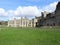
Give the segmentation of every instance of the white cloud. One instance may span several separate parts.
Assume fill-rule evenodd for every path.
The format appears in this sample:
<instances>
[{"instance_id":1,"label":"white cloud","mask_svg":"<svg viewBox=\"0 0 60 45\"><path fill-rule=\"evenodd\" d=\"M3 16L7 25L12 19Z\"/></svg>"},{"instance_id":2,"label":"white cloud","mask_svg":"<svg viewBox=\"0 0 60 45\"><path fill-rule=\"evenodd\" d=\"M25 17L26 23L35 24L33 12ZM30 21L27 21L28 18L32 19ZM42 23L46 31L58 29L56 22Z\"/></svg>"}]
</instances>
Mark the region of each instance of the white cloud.
<instances>
[{"instance_id":1,"label":"white cloud","mask_svg":"<svg viewBox=\"0 0 60 45\"><path fill-rule=\"evenodd\" d=\"M0 16L7 16L9 14L4 10L6 9L0 8Z\"/></svg>"},{"instance_id":2,"label":"white cloud","mask_svg":"<svg viewBox=\"0 0 60 45\"><path fill-rule=\"evenodd\" d=\"M40 15L39 9L35 6L31 6L23 7L19 6L15 12L16 15L26 15L31 16L29 15L35 16Z\"/></svg>"},{"instance_id":3,"label":"white cloud","mask_svg":"<svg viewBox=\"0 0 60 45\"><path fill-rule=\"evenodd\" d=\"M4 15L5 11L3 8L0 8L0 16L3 15Z\"/></svg>"},{"instance_id":4,"label":"white cloud","mask_svg":"<svg viewBox=\"0 0 60 45\"><path fill-rule=\"evenodd\" d=\"M0 9L0 16L40 16L42 11L53 12L55 9L58 2L55 2L50 4L46 6L45 6L40 9L36 6L20 6L15 10L11 10L5 11L5 9L1 8Z\"/></svg>"},{"instance_id":5,"label":"white cloud","mask_svg":"<svg viewBox=\"0 0 60 45\"><path fill-rule=\"evenodd\" d=\"M9 10L8 12L7 10L8 16L14 16L15 13L14 10Z\"/></svg>"},{"instance_id":6,"label":"white cloud","mask_svg":"<svg viewBox=\"0 0 60 45\"><path fill-rule=\"evenodd\" d=\"M56 6L58 2L53 2L55 3L52 3L48 5L43 7L43 11L51 12L55 11L56 7Z\"/></svg>"},{"instance_id":7,"label":"white cloud","mask_svg":"<svg viewBox=\"0 0 60 45\"><path fill-rule=\"evenodd\" d=\"M1 8L0 9L0 16L35 16L40 15L40 9L39 11L38 7L34 6L26 6L22 7L24 6L20 6L15 10L11 10L5 11L5 9Z\"/></svg>"}]
</instances>

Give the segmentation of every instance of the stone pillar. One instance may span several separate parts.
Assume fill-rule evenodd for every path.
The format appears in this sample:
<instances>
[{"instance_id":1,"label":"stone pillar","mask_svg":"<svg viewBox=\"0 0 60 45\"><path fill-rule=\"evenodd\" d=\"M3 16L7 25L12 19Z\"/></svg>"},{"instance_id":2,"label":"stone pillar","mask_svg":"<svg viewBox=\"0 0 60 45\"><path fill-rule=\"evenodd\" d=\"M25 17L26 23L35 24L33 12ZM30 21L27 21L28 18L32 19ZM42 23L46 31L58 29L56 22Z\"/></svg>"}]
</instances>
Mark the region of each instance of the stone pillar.
<instances>
[{"instance_id":1,"label":"stone pillar","mask_svg":"<svg viewBox=\"0 0 60 45\"><path fill-rule=\"evenodd\" d=\"M8 28L9 26L9 19L8 21Z\"/></svg>"}]
</instances>

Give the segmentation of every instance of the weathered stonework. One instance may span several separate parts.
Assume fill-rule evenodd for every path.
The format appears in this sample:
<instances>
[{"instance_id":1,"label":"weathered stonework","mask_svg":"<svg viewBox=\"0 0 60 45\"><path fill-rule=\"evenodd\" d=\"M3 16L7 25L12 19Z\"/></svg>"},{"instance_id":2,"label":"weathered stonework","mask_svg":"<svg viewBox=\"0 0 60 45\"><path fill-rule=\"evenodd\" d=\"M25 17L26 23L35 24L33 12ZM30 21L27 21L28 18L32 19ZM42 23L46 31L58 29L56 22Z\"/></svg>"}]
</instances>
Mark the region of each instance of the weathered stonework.
<instances>
[{"instance_id":1,"label":"weathered stonework","mask_svg":"<svg viewBox=\"0 0 60 45\"><path fill-rule=\"evenodd\" d=\"M8 28L9 26L12 27L36 27L36 25L37 19L35 18L32 20L30 20L26 18L16 19L15 17L14 20L9 20L8 23Z\"/></svg>"}]
</instances>

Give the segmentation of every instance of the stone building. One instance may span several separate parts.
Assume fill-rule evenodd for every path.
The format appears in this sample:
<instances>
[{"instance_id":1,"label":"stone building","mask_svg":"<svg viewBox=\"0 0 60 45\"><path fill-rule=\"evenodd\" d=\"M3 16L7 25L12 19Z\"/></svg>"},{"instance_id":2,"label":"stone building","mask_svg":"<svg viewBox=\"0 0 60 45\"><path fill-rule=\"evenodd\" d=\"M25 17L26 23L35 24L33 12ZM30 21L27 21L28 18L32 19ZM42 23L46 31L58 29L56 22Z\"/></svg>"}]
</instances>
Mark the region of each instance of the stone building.
<instances>
[{"instance_id":1,"label":"stone building","mask_svg":"<svg viewBox=\"0 0 60 45\"><path fill-rule=\"evenodd\" d=\"M55 14L56 22L56 26L60 26L60 2L59 2L56 7Z\"/></svg>"},{"instance_id":2,"label":"stone building","mask_svg":"<svg viewBox=\"0 0 60 45\"><path fill-rule=\"evenodd\" d=\"M28 18L24 18L18 19L14 18L13 20L9 20L8 22L8 26L13 27L32 27L32 20L26 19Z\"/></svg>"},{"instance_id":3,"label":"stone building","mask_svg":"<svg viewBox=\"0 0 60 45\"><path fill-rule=\"evenodd\" d=\"M30 20L25 17L25 18L18 19L14 18L13 20L9 20L8 23L8 27L36 27L37 18L35 17L34 19Z\"/></svg>"},{"instance_id":4,"label":"stone building","mask_svg":"<svg viewBox=\"0 0 60 45\"><path fill-rule=\"evenodd\" d=\"M59 1L56 7L56 10L54 12L50 13L45 12L45 11L41 13L42 15L40 18L40 20L39 18L37 23L40 24L37 26L60 26L60 3Z\"/></svg>"},{"instance_id":5,"label":"stone building","mask_svg":"<svg viewBox=\"0 0 60 45\"><path fill-rule=\"evenodd\" d=\"M43 21L43 26L55 26L55 14L54 13L50 13L46 15L46 19L45 17Z\"/></svg>"},{"instance_id":6,"label":"stone building","mask_svg":"<svg viewBox=\"0 0 60 45\"><path fill-rule=\"evenodd\" d=\"M41 13L43 15L39 17L35 17L34 19L30 20L26 18L24 18L18 19L18 20L14 18L14 20L9 20L8 22L8 26L15 27L34 27L47 26L60 26L60 3L59 1L56 7L56 10L54 12L50 13L48 13L45 11Z\"/></svg>"},{"instance_id":7,"label":"stone building","mask_svg":"<svg viewBox=\"0 0 60 45\"><path fill-rule=\"evenodd\" d=\"M37 23L39 18L35 16L34 20L33 18L32 21L32 25L33 23L32 27L37 27Z\"/></svg>"}]
</instances>

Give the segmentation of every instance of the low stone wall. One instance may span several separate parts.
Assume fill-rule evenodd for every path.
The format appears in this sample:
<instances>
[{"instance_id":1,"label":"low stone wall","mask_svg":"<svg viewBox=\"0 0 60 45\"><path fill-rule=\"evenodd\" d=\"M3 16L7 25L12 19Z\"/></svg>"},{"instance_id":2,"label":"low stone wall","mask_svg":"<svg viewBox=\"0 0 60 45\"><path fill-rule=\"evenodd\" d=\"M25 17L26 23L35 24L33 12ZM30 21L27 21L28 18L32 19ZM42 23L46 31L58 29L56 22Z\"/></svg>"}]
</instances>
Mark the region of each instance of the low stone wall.
<instances>
[{"instance_id":1,"label":"low stone wall","mask_svg":"<svg viewBox=\"0 0 60 45\"><path fill-rule=\"evenodd\" d=\"M43 27L39 27L42 28L60 28L60 26L41 26Z\"/></svg>"}]
</instances>

